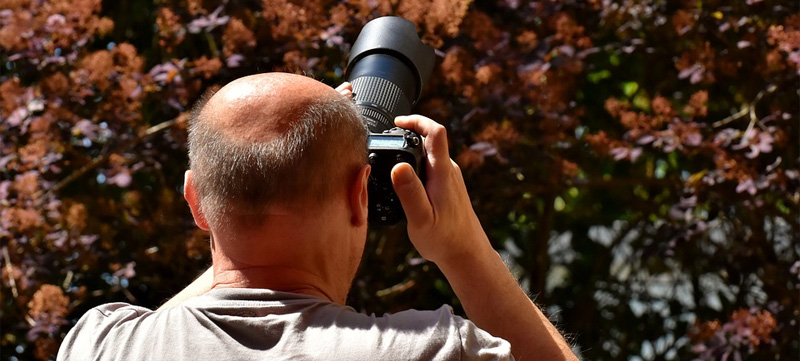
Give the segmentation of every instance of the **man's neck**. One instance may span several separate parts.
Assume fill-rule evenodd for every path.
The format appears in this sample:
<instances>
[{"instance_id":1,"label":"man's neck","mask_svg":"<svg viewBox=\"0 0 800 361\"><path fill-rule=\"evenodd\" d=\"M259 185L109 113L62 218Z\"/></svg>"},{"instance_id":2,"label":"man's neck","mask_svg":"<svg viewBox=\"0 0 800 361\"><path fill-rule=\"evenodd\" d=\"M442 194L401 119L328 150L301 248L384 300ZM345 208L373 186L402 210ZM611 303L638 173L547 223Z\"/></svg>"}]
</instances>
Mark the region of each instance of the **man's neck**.
<instances>
[{"instance_id":1,"label":"man's neck","mask_svg":"<svg viewBox=\"0 0 800 361\"><path fill-rule=\"evenodd\" d=\"M223 233L213 231L212 251L214 274L213 288L262 288L309 295L344 304L350 283L348 269L357 267L358 259L353 266L348 252L350 240L346 230L333 228L321 216L272 215L261 224L237 230L230 230Z\"/></svg>"},{"instance_id":2,"label":"man's neck","mask_svg":"<svg viewBox=\"0 0 800 361\"><path fill-rule=\"evenodd\" d=\"M324 287L319 286L325 283L312 273L297 269L278 266L254 266L235 269L225 269L215 270L212 288L258 288L307 295L327 300L333 302L341 302Z\"/></svg>"}]
</instances>

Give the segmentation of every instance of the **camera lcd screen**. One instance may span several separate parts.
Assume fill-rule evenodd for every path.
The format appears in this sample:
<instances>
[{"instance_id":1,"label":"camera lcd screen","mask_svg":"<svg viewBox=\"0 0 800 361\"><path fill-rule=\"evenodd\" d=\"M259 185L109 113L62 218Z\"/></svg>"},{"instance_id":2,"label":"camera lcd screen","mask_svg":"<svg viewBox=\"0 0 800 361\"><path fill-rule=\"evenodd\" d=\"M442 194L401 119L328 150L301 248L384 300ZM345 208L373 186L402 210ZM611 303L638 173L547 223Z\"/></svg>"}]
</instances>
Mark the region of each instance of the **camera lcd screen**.
<instances>
[{"instance_id":1,"label":"camera lcd screen","mask_svg":"<svg viewBox=\"0 0 800 361\"><path fill-rule=\"evenodd\" d=\"M370 148L402 148L405 143L405 139L402 137L389 137L373 136L375 135L369 137L368 146Z\"/></svg>"}]
</instances>

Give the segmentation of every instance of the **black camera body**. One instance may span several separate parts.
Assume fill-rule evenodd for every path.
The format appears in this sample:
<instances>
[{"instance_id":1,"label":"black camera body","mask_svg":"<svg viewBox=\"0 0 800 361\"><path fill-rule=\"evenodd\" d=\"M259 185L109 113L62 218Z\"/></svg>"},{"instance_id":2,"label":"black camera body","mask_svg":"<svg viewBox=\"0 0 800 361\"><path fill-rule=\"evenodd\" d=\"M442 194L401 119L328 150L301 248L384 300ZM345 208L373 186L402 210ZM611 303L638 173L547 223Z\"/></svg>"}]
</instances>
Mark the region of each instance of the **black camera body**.
<instances>
[{"instance_id":1,"label":"black camera body","mask_svg":"<svg viewBox=\"0 0 800 361\"><path fill-rule=\"evenodd\" d=\"M373 20L365 25L352 48L346 70L346 79L352 84L354 100L364 123L369 131L368 143L369 161L372 167L369 182L369 221L371 225L393 225L406 218L391 182L391 171L394 165L403 162L410 164L424 183L425 157L422 137L413 131L395 127L394 117L410 114L411 108L417 101L433 69L435 57L433 48L422 43L417 34L415 25L406 19L395 17L382 17Z\"/></svg>"},{"instance_id":2,"label":"black camera body","mask_svg":"<svg viewBox=\"0 0 800 361\"><path fill-rule=\"evenodd\" d=\"M398 223L403 219L404 213L401 205L393 188L390 176L392 168L398 163L404 162L410 164L420 178L424 181L425 164L423 142L421 135L409 130L396 127L380 133L370 133L368 140L369 156L369 161L372 167L368 185L369 203L369 218L370 224L381 225L389 225Z\"/></svg>"}]
</instances>

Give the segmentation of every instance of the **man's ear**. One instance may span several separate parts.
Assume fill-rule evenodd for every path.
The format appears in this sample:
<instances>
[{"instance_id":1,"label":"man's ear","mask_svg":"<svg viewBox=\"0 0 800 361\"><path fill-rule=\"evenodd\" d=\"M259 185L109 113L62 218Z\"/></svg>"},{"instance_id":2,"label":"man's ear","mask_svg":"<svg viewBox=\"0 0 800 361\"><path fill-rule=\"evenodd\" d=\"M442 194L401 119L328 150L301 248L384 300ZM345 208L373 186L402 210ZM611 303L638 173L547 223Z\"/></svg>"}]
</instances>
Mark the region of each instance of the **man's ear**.
<instances>
[{"instance_id":1,"label":"man's ear","mask_svg":"<svg viewBox=\"0 0 800 361\"><path fill-rule=\"evenodd\" d=\"M371 169L370 164L365 164L360 169L355 179L350 186L349 195L350 206L352 214L351 222L353 226L359 227L364 225L367 223L368 211L368 180Z\"/></svg>"},{"instance_id":2,"label":"man's ear","mask_svg":"<svg viewBox=\"0 0 800 361\"><path fill-rule=\"evenodd\" d=\"M184 189L184 197L189 206L195 222L198 227L203 230L208 231L210 230L207 221L200 208L200 205L192 181L192 177L193 173L190 169L185 172Z\"/></svg>"}]
</instances>

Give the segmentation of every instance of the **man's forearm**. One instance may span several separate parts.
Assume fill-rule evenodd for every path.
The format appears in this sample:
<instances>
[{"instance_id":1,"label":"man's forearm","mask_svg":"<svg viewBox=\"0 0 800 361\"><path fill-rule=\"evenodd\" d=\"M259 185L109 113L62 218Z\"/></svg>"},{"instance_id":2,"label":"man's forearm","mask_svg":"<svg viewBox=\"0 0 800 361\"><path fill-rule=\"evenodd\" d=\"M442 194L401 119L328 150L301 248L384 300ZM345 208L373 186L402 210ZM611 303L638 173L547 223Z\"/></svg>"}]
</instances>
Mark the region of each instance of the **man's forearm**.
<instances>
[{"instance_id":1,"label":"man's forearm","mask_svg":"<svg viewBox=\"0 0 800 361\"><path fill-rule=\"evenodd\" d=\"M510 342L513 356L520 360L577 360L568 345L550 322L524 293L492 247L475 214L459 167L449 156L445 127L430 119L417 115L395 118L395 123L401 127L414 130L425 137L425 144L428 174L425 188L409 164L401 163L392 168L392 183L407 217L409 237L414 246L425 259L435 262L443 272L464 306L468 316L479 327Z\"/></svg>"},{"instance_id":2,"label":"man's forearm","mask_svg":"<svg viewBox=\"0 0 800 361\"><path fill-rule=\"evenodd\" d=\"M510 342L513 356L518 360L578 360L567 343L557 330L523 291L506 267L499 255L486 242L488 248L480 252L474 252L468 257L461 257L439 265L462 304L470 320L479 327L495 336L503 338Z\"/></svg>"},{"instance_id":3,"label":"man's forearm","mask_svg":"<svg viewBox=\"0 0 800 361\"><path fill-rule=\"evenodd\" d=\"M169 300L159 308L160 310L177 306L184 301L190 298L204 294L211 289L213 281L213 267L209 267L208 269L190 284Z\"/></svg>"}]
</instances>

